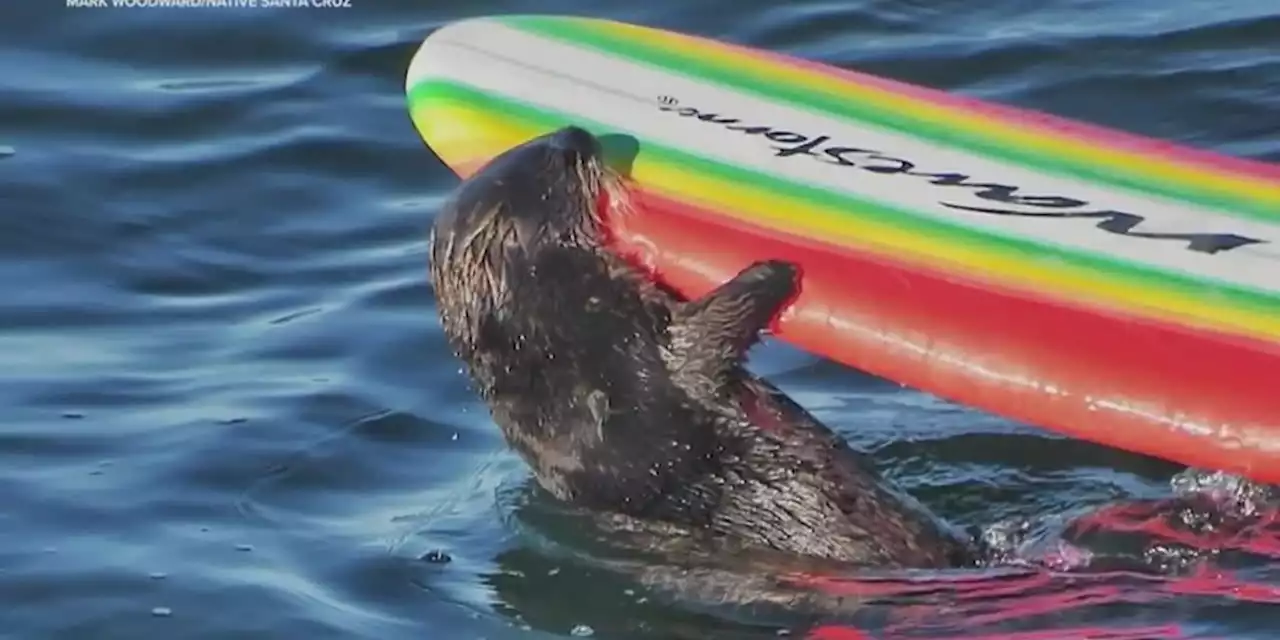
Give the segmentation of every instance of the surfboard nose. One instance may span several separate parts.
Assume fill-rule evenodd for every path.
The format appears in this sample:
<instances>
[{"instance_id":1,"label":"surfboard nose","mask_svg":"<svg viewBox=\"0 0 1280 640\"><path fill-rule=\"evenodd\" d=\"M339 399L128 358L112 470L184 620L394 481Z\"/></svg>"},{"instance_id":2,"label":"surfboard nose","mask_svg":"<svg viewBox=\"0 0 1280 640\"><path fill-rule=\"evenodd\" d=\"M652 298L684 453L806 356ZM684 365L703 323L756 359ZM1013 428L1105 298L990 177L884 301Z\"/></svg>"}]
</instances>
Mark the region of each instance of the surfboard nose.
<instances>
[{"instance_id":1,"label":"surfboard nose","mask_svg":"<svg viewBox=\"0 0 1280 640\"><path fill-rule=\"evenodd\" d=\"M569 125L552 133L549 138L550 144L555 148L575 152L584 156L598 156L601 152L601 144L594 135L582 128L574 125Z\"/></svg>"}]
</instances>

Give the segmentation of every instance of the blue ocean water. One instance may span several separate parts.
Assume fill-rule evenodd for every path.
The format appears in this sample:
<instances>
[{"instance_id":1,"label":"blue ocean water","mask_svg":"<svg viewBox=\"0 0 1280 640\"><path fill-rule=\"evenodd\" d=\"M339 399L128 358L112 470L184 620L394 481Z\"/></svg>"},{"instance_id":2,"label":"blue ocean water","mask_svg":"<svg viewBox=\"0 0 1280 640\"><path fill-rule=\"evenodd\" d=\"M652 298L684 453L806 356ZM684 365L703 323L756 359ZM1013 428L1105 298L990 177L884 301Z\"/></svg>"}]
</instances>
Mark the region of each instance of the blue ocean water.
<instances>
[{"instance_id":1,"label":"blue ocean water","mask_svg":"<svg viewBox=\"0 0 1280 640\"><path fill-rule=\"evenodd\" d=\"M592 568L567 562L552 544L562 523L503 444L442 341L425 276L425 231L454 178L422 145L407 118L402 91L403 70L419 40L445 21L498 12L557 12L622 19L734 41L1252 158L1280 162L1280 8L1265 0L1047 0L1042 3L899 0L594 3L589 2L350 0L350 8L193 9L83 8L23 0L0 7L0 404L0 636L25 639L250 638L637 638L772 637L787 624L669 601ZM1176 466L1077 442L957 406L778 345L758 352L755 366L860 447L869 448L891 476L935 510L965 526L1027 521L1126 499L1167 497ZM1280 610L1260 596L1189 594L1145 604L1090 600L1065 582L1048 611L1018 617L1016 629L1182 625L1181 637L1269 638ZM1263 566L1249 580L1280 590L1280 569Z\"/></svg>"}]
</instances>

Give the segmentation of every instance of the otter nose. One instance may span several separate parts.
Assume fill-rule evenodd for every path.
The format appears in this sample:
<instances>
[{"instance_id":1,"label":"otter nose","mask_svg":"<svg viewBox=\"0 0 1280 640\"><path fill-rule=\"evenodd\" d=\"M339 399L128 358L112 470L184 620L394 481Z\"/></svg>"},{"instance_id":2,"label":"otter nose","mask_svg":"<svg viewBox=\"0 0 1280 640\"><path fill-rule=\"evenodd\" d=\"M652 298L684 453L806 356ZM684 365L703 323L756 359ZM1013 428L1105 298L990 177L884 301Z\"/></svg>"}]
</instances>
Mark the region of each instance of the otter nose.
<instances>
[{"instance_id":1,"label":"otter nose","mask_svg":"<svg viewBox=\"0 0 1280 640\"><path fill-rule=\"evenodd\" d=\"M550 144L555 148L580 154L586 156L597 156L601 151L601 145L595 136L581 127L571 125L562 128L552 133L549 139Z\"/></svg>"}]
</instances>

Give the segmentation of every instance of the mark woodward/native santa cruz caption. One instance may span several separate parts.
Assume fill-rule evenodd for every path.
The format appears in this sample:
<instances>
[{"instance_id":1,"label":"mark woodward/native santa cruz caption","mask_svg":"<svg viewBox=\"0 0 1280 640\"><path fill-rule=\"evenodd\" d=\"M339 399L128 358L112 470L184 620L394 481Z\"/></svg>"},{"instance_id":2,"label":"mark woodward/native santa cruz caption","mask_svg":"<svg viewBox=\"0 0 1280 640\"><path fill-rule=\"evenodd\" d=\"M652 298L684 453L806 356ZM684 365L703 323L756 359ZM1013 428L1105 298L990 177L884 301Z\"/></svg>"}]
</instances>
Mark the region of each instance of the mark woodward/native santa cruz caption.
<instances>
[{"instance_id":1,"label":"mark woodward/native santa cruz caption","mask_svg":"<svg viewBox=\"0 0 1280 640\"><path fill-rule=\"evenodd\" d=\"M807 135L769 125L744 124L741 119L682 105L674 96L659 96L658 103L660 110L750 135L760 135L775 143L772 147L775 157L788 158L802 156L826 163L883 175L907 175L924 179L938 187L961 187L971 190L974 196L998 204L1032 208L1028 210L993 206L974 206L944 201L938 203L950 209L991 215L1037 217L1097 219L1096 229L1128 237L1185 242L1188 250L1202 253L1215 254L1248 245L1267 243L1267 240L1230 233L1164 233L1135 230L1147 220L1139 215L1107 208L1099 208L1081 199L1056 195L1020 195L1018 186L973 180L970 175L948 171L939 172L920 170L915 162L872 149L842 145L827 135Z\"/></svg>"}]
</instances>

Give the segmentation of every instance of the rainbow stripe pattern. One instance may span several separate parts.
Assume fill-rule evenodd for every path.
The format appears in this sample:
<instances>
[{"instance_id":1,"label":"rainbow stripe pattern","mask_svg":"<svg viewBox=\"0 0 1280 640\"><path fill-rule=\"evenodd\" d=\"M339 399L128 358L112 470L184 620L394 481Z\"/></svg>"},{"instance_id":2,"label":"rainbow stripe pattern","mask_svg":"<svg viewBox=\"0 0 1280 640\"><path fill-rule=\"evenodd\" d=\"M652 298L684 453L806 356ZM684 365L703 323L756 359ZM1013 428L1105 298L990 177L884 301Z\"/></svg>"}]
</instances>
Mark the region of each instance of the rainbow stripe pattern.
<instances>
[{"instance_id":1,"label":"rainbow stripe pattern","mask_svg":"<svg viewBox=\"0 0 1280 640\"><path fill-rule=\"evenodd\" d=\"M511 146L569 123L639 141L627 172L637 189L638 213L611 222L620 249L690 296L705 292L753 260L774 257L796 260L804 268L804 290L776 327L784 340L868 371L972 406L1114 446L1280 482L1280 395L1271 390L1280 366L1280 187L1280 167L1192 149L731 44L617 22L549 16L513 16L465 21L442 28L425 41L410 67L406 87L412 122L431 149L462 177Z\"/></svg>"}]
</instances>

